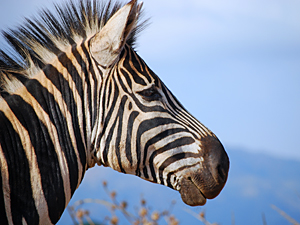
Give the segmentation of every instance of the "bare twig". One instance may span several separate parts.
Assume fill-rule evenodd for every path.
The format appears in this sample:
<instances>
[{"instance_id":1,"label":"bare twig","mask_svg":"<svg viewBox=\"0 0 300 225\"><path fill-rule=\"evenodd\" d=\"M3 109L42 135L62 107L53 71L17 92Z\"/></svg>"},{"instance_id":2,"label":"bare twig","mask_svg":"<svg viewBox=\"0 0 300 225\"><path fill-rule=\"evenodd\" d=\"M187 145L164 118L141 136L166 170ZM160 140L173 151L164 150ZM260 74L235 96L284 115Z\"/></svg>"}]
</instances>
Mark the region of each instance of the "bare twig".
<instances>
[{"instance_id":1,"label":"bare twig","mask_svg":"<svg viewBox=\"0 0 300 225\"><path fill-rule=\"evenodd\" d=\"M170 214L173 209L176 202L172 201L170 205L169 210L165 210L161 212L152 209L147 205L147 201L143 198L141 200L141 206L137 208L136 214L132 214L127 210L128 202L124 201L119 202L116 197L118 193L114 191L110 191L107 187L107 182L103 181L103 187L105 191L110 198L109 201L98 199L85 199L77 201L72 205L68 207L69 213L75 225L83 225L85 220L89 225L95 225L90 216L90 211L82 209L82 205L88 203L94 203L102 205L106 207L110 212L111 216L106 216L105 221L112 225L116 225L120 222L119 218L116 214L117 211L123 214L130 224L135 225L158 225L160 219L164 218L168 225L178 225L179 223L175 216Z\"/></svg>"},{"instance_id":2,"label":"bare twig","mask_svg":"<svg viewBox=\"0 0 300 225\"><path fill-rule=\"evenodd\" d=\"M271 205L272 208L276 211L287 220L292 224L295 225L300 225L300 223L296 221L296 220L291 217L286 213L285 212L274 205Z\"/></svg>"},{"instance_id":3,"label":"bare twig","mask_svg":"<svg viewBox=\"0 0 300 225\"><path fill-rule=\"evenodd\" d=\"M232 212L231 217L231 224L234 225L235 225L235 216L234 212Z\"/></svg>"},{"instance_id":4,"label":"bare twig","mask_svg":"<svg viewBox=\"0 0 300 225\"><path fill-rule=\"evenodd\" d=\"M72 220L74 225L77 225L78 224L75 217L74 212L75 212L73 207L72 206L70 207L71 206L67 207L68 211L69 214Z\"/></svg>"},{"instance_id":5,"label":"bare twig","mask_svg":"<svg viewBox=\"0 0 300 225\"><path fill-rule=\"evenodd\" d=\"M266 218L264 213L262 213L262 217L263 225L267 225Z\"/></svg>"},{"instance_id":6,"label":"bare twig","mask_svg":"<svg viewBox=\"0 0 300 225\"><path fill-rule=\"evenodd\" d=\"M76 201L72 206L73 208L74 206L74 209L83 204L90 203L95 203L103 205L110 208L114 206L115 205L107 201L99 199L95 199L87 198L85 199Z\"/></svg>"},{"instance_id":7,"label":"bare twig","mask_svg":"<svg viewBox=\"0 0 300 225\"><path fill-rule=\"evenodd\" d=\"M185 208L186 213L187 212L199 220L206 225L217 225L217 223L211 223L205 219L205 215L202 211L200 214L198 214L191 210L187 208Z\"/></svg>"}]
</instances>

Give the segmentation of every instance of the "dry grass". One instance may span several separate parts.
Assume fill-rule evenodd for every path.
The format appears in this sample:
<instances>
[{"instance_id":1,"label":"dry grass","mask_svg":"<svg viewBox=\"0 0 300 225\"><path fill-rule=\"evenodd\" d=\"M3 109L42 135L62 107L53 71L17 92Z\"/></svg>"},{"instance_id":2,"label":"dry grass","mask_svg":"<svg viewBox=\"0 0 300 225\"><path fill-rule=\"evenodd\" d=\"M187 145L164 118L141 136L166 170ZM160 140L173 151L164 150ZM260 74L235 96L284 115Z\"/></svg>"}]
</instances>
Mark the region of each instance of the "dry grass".
<instances>
[{"instance_id":1,"label":"dry grass","mask_svg":"<svg viewBox=\"0 0 300 225\"><path fill-rule=\"evenodd\" d=\"M143 197L140 201L140 205L135 208L134 212L130 211L128 207L129 203L125 201L117 201L117 191L110 191L108 188L107 182L103 181L103 187L106 193L109 197L109 201L98 199L85 199L77 201L72 205L68 207L68 211L71 217L74 224L85 225L87 224L92 225L106 225L104 224L116 225L121 223L120 214L127 220L129 224L136 225L156 225L160 224L177 225L179 224L179 220L172 213L172 211L176 202L172 201L168 209L162 211L156 210L147 204L147 202ZM84 209L83 206L90 203L95 203L103 206L110 212L105 217L100 223L96 223L91 217L89 211ZM205 216L205 211L201 211L199 214L187 208L185 211L197 219L205 225L218 225L218 223L212 223L207 220ZM294 225L300 225L300 223L291 217L285 212L280 209L275 205L271 205L271 207L287 220L290 223ZM262 224L267 225L266 219L264 214L262 214ZM235 219L233 214L231 224L235 225Z\"/></svg>"},{"instance_id":2,"label":"dry grass","mask_svg":"<svg viewBox=\"0 0 300 225\"><path fill-rule=\"evenodd\" d=\"M110 213L110 215L105 216L104 220L99 224L110 224L115 225L119 224L120 220L117 212L120 212L126 219L130 224L135 225L158 225L163 221L169 225L178 225L179 223L178 219L172 214L172 210L176 202L174 201L170 203L169 209L161 211L155 210L148 206L147 201L142 198L139 205L133 213L128 210L128 202L124 201L118 201L116 195L117 197L117 192L109 190L107 186L107 182L103 182L103 187L105 191L109 197L109 201L97 199L86 199L80 200L76 202L72 205L68 207L68 211L72 219L74 224L78 224L81 225L86 224L95 225L96 223L91 219L89 211L82 208L83 205L89 203L94 203L99 204L106 207Z\"/></svg>"}]
</instances>

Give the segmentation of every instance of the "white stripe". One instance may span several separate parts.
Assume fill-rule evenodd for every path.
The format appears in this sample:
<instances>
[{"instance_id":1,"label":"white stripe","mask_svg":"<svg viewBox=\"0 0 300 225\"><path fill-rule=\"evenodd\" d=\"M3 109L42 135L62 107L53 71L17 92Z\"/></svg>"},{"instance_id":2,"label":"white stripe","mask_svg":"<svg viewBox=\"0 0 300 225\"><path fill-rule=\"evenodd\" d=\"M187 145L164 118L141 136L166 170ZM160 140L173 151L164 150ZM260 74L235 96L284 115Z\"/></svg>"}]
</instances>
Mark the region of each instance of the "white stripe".
<instances>
[{"instance_id":1,"label":"white stripe","mask_svg":"<svg viewBox=\"0 0 300 225\"><path fill-rule=\"evenodd\" d=\"M51 222L48 213L48 206L42 189L42 185L40 173L34 148L31 143L30 137L28 132L19 121L18 119L11 110L8 105L7 102L3 101L2 106L3 107L2 111L5 115L10 121L16 133L18 133L29 164L30 175L30 179L34 202L41 221L43 221L43 224L51 224Z\"/></svg>"},{"instance_id":2,"label":"white stripe","mask_svg":"<svg viewBox=\"0 0 300 225\"><path fill-rule=\"evenodd\" d=\"M26 90L27 91L24 90L20 96L23 100L32 106L37 116L41 121L47 128L49 132L48 132L55 149L56 155L57 155L60 168L61 174L63 181L64 190L65 194L65 207L66 207L71 198L70 180L69 176L69 172L67 164L67 160L65 155L61 148L59 141L58 133L56 128L51 121L49 116L43 109L32 95Z\"/></svg>"},{"instance_id":3,"label":"white stripe","mask_svg":"<svg viewBox=\"0 0 300 225\"><path fill-rule=\"evenodd\" d=\"M177 154L182 153L191 153L198 154L199 152L200 151L196 149L198 148L193 146L196 144L192 143L194 144L187 146L179 147L172 149L166 151L154 157L153 164L158 168L167 160L171 157ZM198 158L188 157L184 157L186 158L180 159L182 160L185 159L190 159L188 158L199 160ZM176 160L173 160L175 161L171 163L173 163L181 160Z\"/></svg>"},{"instance_id":4,"label":"white stripe","mask_svg":"<svg viewBox=\"0 0 300 225\"><path fill-rule=\"evenodd\" d=\"M27 225L27 223L24 217L22 217L22 225Z\"/></svg>"},{"instance_id":5,"label":"white stripe","mask_svg":"<svg viewBox=\"0 0 300 225\"><path fill-rule=\"evenodd\" d=\"M163 179L166 184L167 180L167 177L170 172L176 171L182 167L185 167L192 166L192 167L188 169L184 169L177 172L175 172L176 176L177 177L181 177L189 171L193 171L200 170L202 166L202 159L196 158L192 158L188 157L190 158L184 158L180 160L174 162L169 165L164 169L163 174ZM157 178L158 182L160 182L160 178L158 177L159 173L157 173Z\"/></svg>"}]
</instances>

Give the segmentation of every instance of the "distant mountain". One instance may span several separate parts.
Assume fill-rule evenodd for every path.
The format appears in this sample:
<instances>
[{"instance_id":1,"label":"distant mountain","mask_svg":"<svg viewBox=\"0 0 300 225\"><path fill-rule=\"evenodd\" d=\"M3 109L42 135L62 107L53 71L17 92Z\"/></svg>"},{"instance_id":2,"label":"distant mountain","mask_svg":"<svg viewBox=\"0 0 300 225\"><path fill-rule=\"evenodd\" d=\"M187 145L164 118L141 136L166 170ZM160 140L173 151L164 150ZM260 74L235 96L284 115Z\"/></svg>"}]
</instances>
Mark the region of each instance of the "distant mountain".
<instances>
[{"instance_id":1,"label":"distant mountain","mask_svg":"<svg viewBox=\"0 0 300 225\"><path fill-rule=\"evenodd\" d=\"M141 197L145 198L148 204L153 208L161 211L170 207L172 200L177 201L172 212L179 220L181 224L202 224L187 211L191 210L198 213L204 210L208 221L224 225L231 224L242 224L244 225L263 224L263 216L268 225L276 225L289 224L288 221L271 208L271 204L275 205L300 223L300 161L285 160L258 153L252 153L235 149L237 150L227 150L231 163L228 181L224 189L216 199L209 200L205 206L201 207L189 207L184 204L181 199L179 193L161 185L153 184L131 175L126 175L116 172L109 168L100 167L94 168L88 171L81 185L72 199L71 204L80 199L89 198L94 198L108 200L109 198L103 188L102 181L108 181L108 188L117 192L117 199L120 201L124 200L128 202L132 212L136 211L135 207L139 205ZM92 218L97 218L100 222L109 212L104 207L93 204L87 205L91 213ZM58 224L72 224L71 218L66 210ZM122 220L120 224L128 224L126 220ZM161 224L166 224L163 220Z\"/></svg>"},{"instance_id":2,"label":"distant mountain","mask_svg":"<svg viewBox=\"0 0 300 225\"><path fill-rule=\"evenodd\" d=\"M215 202L207 205L207 209L208 213L215 210L218 206L221 216L215 217L215 221L224 224L230 224L230 215L234 214L236 224L262 224L262 215L264 212L267 224L288 224L286 220L270 207L271 203L284 211L299 222L300 220L300 161L285 160L258 153L253 153L237 150L230 150L228 151L231 162L230 174L227 185L221 194L219 200L217 197Z\"/></svg>"}]
</instances>

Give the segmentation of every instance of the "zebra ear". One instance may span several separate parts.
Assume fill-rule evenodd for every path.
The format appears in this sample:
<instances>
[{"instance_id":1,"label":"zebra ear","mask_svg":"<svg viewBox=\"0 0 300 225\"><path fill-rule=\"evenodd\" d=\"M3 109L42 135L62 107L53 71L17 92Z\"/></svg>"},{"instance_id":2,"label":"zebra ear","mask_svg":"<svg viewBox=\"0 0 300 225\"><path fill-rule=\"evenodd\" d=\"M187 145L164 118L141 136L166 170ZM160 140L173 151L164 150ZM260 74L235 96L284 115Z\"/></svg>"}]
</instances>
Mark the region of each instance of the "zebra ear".
<instances>
[{"instance_id":1,"label":"zebra ear","mask_svg":"<svg viewBox=\"0 0 300 225\"><path fill-rule=\"evenodd\" d=\"M90 46L90 51L95 60L103 67L108 67L112 65L116 60L121 52L126 42L128 36L136 25L137 18L142 5L141 4L137 5L137 0L133 0L127 4L120 9L112 16L101 30L91 39Z\"/></svg>"}]
</instances>

